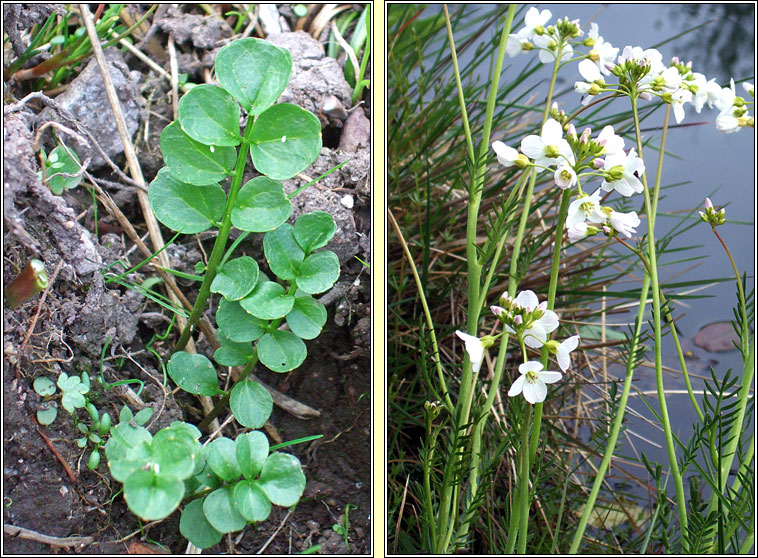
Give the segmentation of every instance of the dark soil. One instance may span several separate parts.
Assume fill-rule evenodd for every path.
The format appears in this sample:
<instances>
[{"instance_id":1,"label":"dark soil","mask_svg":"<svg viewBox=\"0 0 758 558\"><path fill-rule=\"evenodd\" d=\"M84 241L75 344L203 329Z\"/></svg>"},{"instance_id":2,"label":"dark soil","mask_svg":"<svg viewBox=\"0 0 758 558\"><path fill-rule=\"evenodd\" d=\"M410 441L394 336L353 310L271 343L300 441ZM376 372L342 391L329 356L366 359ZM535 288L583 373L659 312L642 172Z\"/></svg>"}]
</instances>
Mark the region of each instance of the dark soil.
<instances>
[{"instance_id":1,"label":"dark soil","mask_svg":"<svg viewBox=\"0 0 758 558\"><path fill-rule=\"evenodd\" d=\"M105 456L95 473L86 468L90 449L80 450L74 441L81 435L63 408L50 426L40 426L34 417L43 400L31 387L35 377L87 372L108 382L136 378L145 384L138 398L157 410L151 432L178 419L197 424L203 416L199 401L164 384L161 368L151 346L167 361L177 337L176 327L164 341L155 337L166 332L171 312L133 290L104 280L104 268L120 258L132 267L144 259L117 221L98 203L96 216L87 183L56 197L38 180L39 158L32 142L42 123L51 120L81 132L88 129L96 139L111 132L86 123L86 114L111 114L107 105L98 105L96 92L73 101L76 110L57 102L65 94L29 100L23 107L6 108L35 90L34 82L10 80L5 82L3 232L3 282L6 286L33 257L44 261L52 284L42 303L40 294L16 310L3 311L3 554L90 553L185 553L188 544L178 531L179 512L155 524L142 522L127 509L118 483L109 477ZM370 161L367 128L370 112L365 106L353 107L338 63L306 50L321 47L302 32L272 38L292 52L296 70L286 99L316 112L322 121L325 146L313 169L305 170L313 178L341 161L351 161L325 181L294 198L295 213L317 210L331 212L340 228L330 247L340 256L342 274L332 293L325 293L328 322L319 338L309 342L306 363L289 374L276 374L259 365L253 373L272 388L320 412L319 417L303 420L276 406L265 430L272 444L318 434L323 438L288 448L303 464L308 484L300 503L290 510L276 507L266 522L229 535L204 554L239 553L291 554L319 545L323 554L371 553L371 440L370 271L354 257L370 262ZM173 119L169 83L132 56L113 51L107 56L124 81L118 89L138 125L133 138L147 183L162 165L158 143L159 132ZM228 24L189 6L179 9L167 5L149 19L153 24L151 58L168 71L168 32L176 39L180 70L200 84L216 53L234 35ZM89 168L141 236L150 244L135 190L93 155ZM190 273L211 252L213 234L180 236L167 250L173 268ZM106 389L93 379L90 400L115 418L125 403L137 411L129 392L140 389L135 383ZM50 11L22 7L14 13L4 6L6 32L12 26L13 43L22 41L31 25L43 21ZM237 251L253 257L265 268L260 239L247 238ZM125 278L136 284L158 276L150 264ZM187 298L194 301L198 283L178 280ZM210 357L213 351L207 339L199 334L196 350ZM280 6L281 16L294 27L297 19L286 6ZM128 174L122 153L105 151ZM284 184L291 192L305 182L300 177ZM301 75L317 66L321 82ZM86 90L99 81L93 76L88 84L62 85ZM50 126L42 136L43 145L53 146ZM237 426L234 422L223 433L234 439ZM346 537L332 528L336 525L348 525ZM324 90L310 91L301 84L312 82ZM18 54L7 49L6 64ZM211 297L211 320L218 301ZM366 118L348 118L357 110ZM328 111L319 108L329 96ZM166 294L160 282L152 288ZM165 240L174 234L163 228ZM298 58L297 48L309 53Z\"/></svg>"}]
</instances>

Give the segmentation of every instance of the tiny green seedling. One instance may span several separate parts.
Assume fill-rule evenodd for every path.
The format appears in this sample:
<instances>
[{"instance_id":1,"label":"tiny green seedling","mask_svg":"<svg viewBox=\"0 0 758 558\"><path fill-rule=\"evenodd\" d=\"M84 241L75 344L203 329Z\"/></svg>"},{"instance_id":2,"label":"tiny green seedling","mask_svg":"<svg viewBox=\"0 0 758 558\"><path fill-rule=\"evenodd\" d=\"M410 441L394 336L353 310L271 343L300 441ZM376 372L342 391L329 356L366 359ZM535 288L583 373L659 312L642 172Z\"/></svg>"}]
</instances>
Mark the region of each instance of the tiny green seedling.
<instances>
[{"instance_id":1,"label":"tiny green seedling","mask_svg":"<svg viewBox=\"0 0 758 558\"><path fill-rule=\"evenodd\" d=\"M76 152L70 147L63 144L59 144L46 156L42 150L44 163L41 178L48 186L53 193L60 196L64 190L73 189L81 183L82 179L80 171L81 167L79 158ZM78 176L68 176L78 174Z\"/></svg>"},{"instance_id":2,"label":"tiny green seedling","mask_svg":"<svg viewBox=\"0 0 758 558\"><path fill-rule=\"evenodd\" d=\"M61 391L60 405L74 418L74 424L83 437L76 439L77 446L83 450L89 442L94 446L88 461L89 470L95 470L100 464L100 450L105 444L104 436L108 435L111 425L111 419L108 413L100 413L96 407L88 398L91 386L89 376L85 371L79 376L61 373L57 381L57 386ZM57 391L55 383L47 377L39 376L33 383L34 390L42 397L49 398L55 395ZM53 423L57 417L57 408L53 401L47 401L36 413L38 422L42 425L48 425ZM90 418L90 424L78 421L77 410L82 408L86 410Z\"/></svg>"}]
</instances>

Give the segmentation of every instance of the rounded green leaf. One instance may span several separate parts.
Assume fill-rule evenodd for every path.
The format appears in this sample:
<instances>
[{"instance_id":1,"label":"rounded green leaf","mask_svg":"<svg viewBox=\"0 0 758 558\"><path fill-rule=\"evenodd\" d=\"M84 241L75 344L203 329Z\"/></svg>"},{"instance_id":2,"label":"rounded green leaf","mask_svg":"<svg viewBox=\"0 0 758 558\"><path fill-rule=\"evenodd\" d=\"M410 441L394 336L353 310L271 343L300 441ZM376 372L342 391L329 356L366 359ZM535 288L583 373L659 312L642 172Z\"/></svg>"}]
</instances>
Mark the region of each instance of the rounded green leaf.
<instances>
[{"instance_id":1,"label":"rounded green leaf","mask_svg":"<svg viewBox=\"0 0 758 558\"><path fill-rule=\"evenodd\" d=\"M208 463L212 471L224 480L229 482L237 480L242 475L236 458L236 450L234 441L225 437L219 437L210 443L208 453Z\"/></svg>"},{"instance_id":2,"label":"rounded green leaf","mask_svg":"<svg viewBox=\"0 0 758 558\"><path fill-rule=\"evenodd\" d=\"M129 508L134 514L147 521L162 519L171 514L181 502L185 492L184 483L174 478L156 475L151 468L147 470L138 469L128 477L124 483L124 495Z\"/></svg>"},{"instance_id":3,"label":"rounded green leaf","mask_svg":"<svg viewBox=\"0 0 758 558\"><path fill-rule=\"evenodd\" d=\"M290 507L298 502L304 490L306 481L300 462L295 456L285 453L275 452L268 457L264 465L258 482L260 487L272 503L285 507Z\"/></svg>"},{"instance_id":4,"label":"rounded green leaf","mask_svg":"<svg viewBox=\"0 0 758 558\"><path fill-rule=\"evenodd\" d=\"M230 403L230 407L237 421L244 426L256 429L261 428L266 422L272 413L273 407L273 400L271 394L260 384L251 380L245 380L236 384L231 390Z\"/></svg>"},{"instance_id":5,"label":"rounded green leaf","mask_svg":"<svg viewBox=\"0 0 758 558\"><path fill-rule=\"evenodd\" d=\"M57 145L48 156L45 162L46 171L48 178L46 182L48 186L54 194L59 195L65 190L74 188L82 181L83 175L72 177L63 176L58 173L74 174L80 171L81 165L77 154L72 148L68 147L68 151L63 145Z\"/></svg>"},{"instance_id":6,"label":"rounded green leaf","mask_svg":"<svg viewBox=\"0 0 758 558\"><path fill-rule=\"evenodd\" d=\"M222 218L227 196L218 184L213 184L200 186L186 183L179 180L170 172L168 168L163 167L149 186L148 197L150 205L159 221L170 229L179 232L190 234L201 232L210 228Z\"/></svg>"},{"instance_id":7,"label":"rounded green leaf","mask_svg":"<svg viewBox=\"0 0 758 558\"><path fill-rule=\"evenodd\" d=\"M182 130L193 139L205 145L222 146L235 146L241 143L239 122L240 118L239 106L231 95L221 88L210 84L203 84L193 88L180 99L178 106L178 117Z\"/></svg>"},{"instance_id":8,"label":"rounded green leaf","mask_svg":"<svg viewBox=\"0 0 758 558\"><path fill-rule=\"evenodd\" d=\"M197 441L182 431L170 428L165 428L156 433L152 443L152 461L156 469L156 473L162 476L175 478L179 480L183 480L193 475L195 468L195 461L200 451L200 447Z\"/></svg>"},{"instance_id":9,"label":"rounded green leaf","mask_svg":"<svg viewBox=\"0 0 758 558\"><path fill-rule=\"evenodd\" d=\"M278 278L286 280L291 280L295 278L296 273L299 263L303 261L305 254L300 246L295 239L292 226L286 223L272 231L267 232L264 236L263 244L265 256L271 270Z\"/></svg>"},{"instance_id":10,"label":"rounded green leaf","mask_svg":"<svg viewBox=\"0 0 758 558\"><path fill-rule=\"evenodd\" d=\"M288 294L286 290L280 284L270 281L257 284L250 295L240 301L240 305L249 313L256 317L266 320L270 320L280 318L286 316L291 310L294 304L294 296Z\"/></svg>"},{"instance_id":11,"label":"rounded green leaf","mask_svg":"<svg viewBox=\"0 0 758 558\"><path fill-rule=\"evenodd\" d=\"M230 301L221 299L216 315L216 321L218 326L225 336L232 341L240 343L254 341L258 339L265 333L268 323L265 321L250 314L242 307L238 301Z\"/></svg>"},{"instance_id":12,"label":"rounded green leaf","mask_svg":"<svg viewBox=\"0 0 758 558\"><path fill-rule=\"evenodd\" d=\"M293 104L283 103L271 107L262 113L254 123L250 138L250 151L253 162L257 170L270 178L282 180L291 178L311 165L320 154L322 143L320 122L314 114Z\"/></svg>"},{"instance_id":13,"label":"rounded green leaf","mask_svg":"<svg viewBox=\"0 0 758 558\"><path fill-rule=\"evenodd\" d=\"M160 139L160 145L165 163L175 177L181 181L198 185L204 185L216 183L231 175L236 164L237 154L235 147L223 146L208 146L194 140L182 130L178 121L174 121L163 129Z\"/></svg>"},{"instance_id":14,"label":"rounded green leaf","mask_svg":"<svg viewBox=\"0 0 758 558\"><path fill-rule=\"evenodd\" d=\"M33 385L34 391L41 396L49 396L55 394L56 390L56 386L52 380L44 376L40 376L35 379Z\"/></svg>"},{"instance_id":15,"label":"rounded green leaf","mask_svg":"<svg viewBox=\"0 0 758 558\"><path fill-rule=\"evenodd\" d=\"M41 425L48 425L53 422L57 416L57 407L53 406L48 407L37 410L36 414L37 420Z\"/></svg>"},{"instance_id":16,"label":"rounded green leaf","mask_svg":"<svg viewBox=\"0 0 758 558\"><path fill-rule=\"evenodd\" d=\"M172 356L167 365L168 374L177 385L189 393L209 396L219 394L216 370L206 356L179 351Z\"/></svg>"},{"instance_id":17,"label":"rounded green leaf","mask_svg":"<svg viewBox=\"0 0 758 558\"><path fill-rule=\"evenodd\" d=\"M315 294L323 292L331 288L339 277L340 271L339 259L333 252L326 250L311 254L301 263L298 269L298 274L295 280L299 289L308 294Z\"/></svg>"},{"instance_id":18,"label":"rounded green leaf","mask_svg":"<svg viewBox=\"0 0 758 558\"><path fill-rule=\"evenodd\" d=\"M243 529L247 524L247 520L241 516L234 505L232 497L232 490L228 487L224 487L214 491L207 496L203 503L203 510L206 518L213 528L222 533L237 531Z\"/></svg>"},{"instance_id":19,"label":"rounded green leaf","mask_svg":"<svg viewBox=\"0 0 758 558\"><path fill-rule=\"evenodd\" d=\"M303 341L296 335L289 331L276 330L265 335L259 340L257 348L260 361L269 369L276 372L288 372L296 368L302 364L307 355L307 350Z\"/></svg>"},{"instance_id":20,"label":"rounded green leaf","mask_svg":"<svg viewBox=\"0 0 758 558\"><path fill-rule=\"evenodd\" d=\"M219 50L215 62L216 78L223 88L227 91L252 115L258 115L276 101L283 91L289 81L292 70L292 58L287 50L273 45L261 39L248 38L235 41Z\"/></svg>"},{"instance_id":21,"label":"rounded green leaf","mask_svg":"<svg viewBox=\"0 0 758 558\"><path fill-rule=\"evenodd\" d=\"M207 521L203 508L204 499L200 499L189 502L182 511L180 522L180 531L183 536L196 547L202 549L208 548L219 543L224 535L218 531Z\"/></svg>"},{"instance_id":22,"label":"rounded green leaf","mask_svg":"<svg viewBox=\"0 0 758 558\"><path fill-rule=\"evenodd\" d=\"M83 408L86 404L86 400L82 394L76 391L65 391L61 399L61 405L71 414L75 414L75 409L79 408Z\"/></svg>"},{"instance_id":23,"label":"rounded green leaf","mask_svg":"<svg viewBox=\"0 0 758 558\"><path fill-rule=\"evenodd\" d=\"M219 330L218 335L221 346L214 353L214 359L220 366L241 366L245 365L248 359L252 354L253 349L251 342L235 342L231 340L225 335L223 331Z\"/></svg>"},{"instance_id":24,"label":"rounded green leaf","mask_svg":"<svg viewBox=\"0 0 758 558\"><path fill-rule=\"evenodd\" d=\"M320 333L327 320L327 313L324 305L308 295L301 294L296 296L294 305L292 310L286 317L287 324L293 333L303 339L315 339Z\"/></svg>"},{"instance_id":25,"label":"rounded green leaf","mask_svg":"<svg viewBox=\"0 0 758 558\"><path fill-rule=\"evenodd\" d=\"M253 232L263 232L274 230L288 219L292 211L292 205L285 195L282 183L264 176L258 176L245 183L239 192L235 206L232 210L232 222L234 226L241 230Z\"/></svg>"},{"instance_id":26,"label":"rounded green leaf","mask_svg":"<svg viewBox=\"0 0 758 558\"><path fill-rule=\"evenodd\" d=\"M244 297L251 292L257 282L259 271L259 267L257 263L253 258L247 256L243 256L231 260L220 266L210 288L211 292L218 293L228 300L238 300Z\"/></svg>"},{"instance_id":27,"label":"rounded green leaf","mask_svg":"<svg viewBox=\"0 0 758 558\"><path fill-rule=\"evenodd\" d=\"M336 225L331 215L324 212L314 212L300 215L294 225L294 235L298 243L303 250L308 253L323 247L330 241L336 231Z\"/></svg>"},{"instance_id":28,"label":"rounded green leaf","mask_svg":"<svg viewBox=\"0 0 758 558\"><path fill-rule=\"evenodd\" d=\"M269 443L267 437L258 430L239 435L235 441L237 461L239 465L243 475L247 479L254 479L261 470L269 453Z\"/></svg>"},{"instance_id":29,"label":"rounded green leaf","mask_svg":"<svg viewBox=\"0 0 758 558\"><path fill-rule=\"evenodd\" d=\"M247 480L237 483L233 491L233 497L234 503L237 509L244 518L250 522L260 522L266 520L270 514L271 510L271 503L256 481Z\"/></svg>"}]
</instances>

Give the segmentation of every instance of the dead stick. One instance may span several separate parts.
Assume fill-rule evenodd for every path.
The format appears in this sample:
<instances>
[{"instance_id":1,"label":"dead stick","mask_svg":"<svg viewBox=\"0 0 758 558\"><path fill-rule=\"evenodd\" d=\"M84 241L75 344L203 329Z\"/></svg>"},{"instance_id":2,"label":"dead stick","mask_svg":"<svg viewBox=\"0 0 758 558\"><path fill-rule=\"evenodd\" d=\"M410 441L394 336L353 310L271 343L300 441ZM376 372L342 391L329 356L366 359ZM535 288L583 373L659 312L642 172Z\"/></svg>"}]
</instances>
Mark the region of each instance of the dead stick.
<instances>
[{"instance_id":1,"label":"dead stick","mask_svg":"<svg viewBox=\"0 0 758 558\"><path fill-rule=\"evenodd\" d=\"M78 483L78 479L76 475L65 460L58 451L49 439L42 432L38 426L37 431L51 451L52 451L55 456L61 463L70 479L72 483Z\"/></svg>"},{"instance_id":2,"label":"dead stick","mask_svg":"<svg viewBox=\"0 0 758 558\"><path fill-rule=\"evenodd\" d=\"M82 537L56 537L42 534L32 530L21 527L5 524L3 527L5 536L18 537L54 546L65 547L85 545L90 544L94 541L93 537L88 536Z\"/></svg>"}]
</instances>

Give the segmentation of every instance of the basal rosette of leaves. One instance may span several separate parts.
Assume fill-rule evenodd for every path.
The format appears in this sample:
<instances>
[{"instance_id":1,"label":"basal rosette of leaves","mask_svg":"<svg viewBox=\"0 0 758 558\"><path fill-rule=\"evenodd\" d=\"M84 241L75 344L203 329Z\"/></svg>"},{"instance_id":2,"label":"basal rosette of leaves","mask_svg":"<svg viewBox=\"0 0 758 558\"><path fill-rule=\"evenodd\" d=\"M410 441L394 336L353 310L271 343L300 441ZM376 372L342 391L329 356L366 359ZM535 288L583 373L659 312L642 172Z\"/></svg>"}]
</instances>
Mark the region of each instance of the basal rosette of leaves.
<instances>
[{"instance_id":1,"label":"basal rosette of leaves","mask_svg":"<svg viewBox=\"0 0 758 558\"><path fill-rule=\"evenodd\" d=\"M273 398L261 384L245 379L258 361L274 372L288 372L300 366L308 355L304 341L317 337L326 322L326 308L312 296L329 290L340 276L339 259L325 247L337 229L332 216L321 211L302 215L289 225L292 208L282 183L313 164L322 147L319 118L294 104L274 104L289 81L293 66L289 52L262 40L249 38L232 42L218 52L215 71L219 85L195 86L179 100L177 119L162 131L160 145L165 164L149 186L148 199L158 221L173 231L191 235L217 227L218 233L188 325L176 346L182 349L211 292L221 296L216 314L220 346L212 357L219 366L245 366L239 380L227 393L219 388L216 367L208 357L176 349L165 369L179 388L199 396L223 395L238 423L246 428L257 429L263 426L273 410ZM270 451L266 437L255 429L232 440L221 436L203 448L199 443L200 431L190 424L175 423L152 436L145 428L130 423L128 418L112 428L105 454L113 477L124 484L124 495L130 510L146 521L164 518L185 502L180 523L181 533L200 549L214 545L224 534L267 519L272 505L291 506L297 503L306 485L300 462L292 455ZM266 275L253 257L224 255L231 227L250 233L262 233L265 258L273 278ZM248 160L260 175L242 183ZM240 129L241 108L248 116L244 130Z\"/></svg>"}]
</instances>

